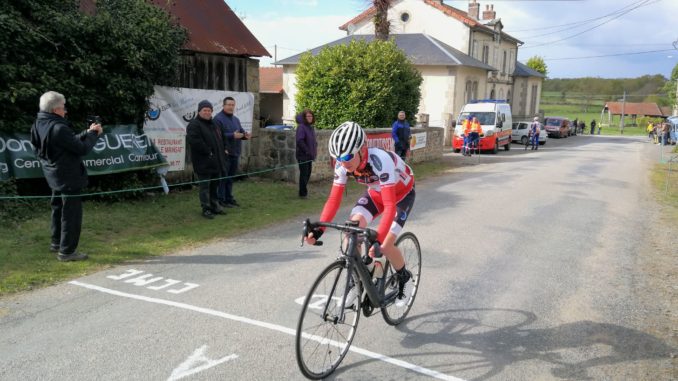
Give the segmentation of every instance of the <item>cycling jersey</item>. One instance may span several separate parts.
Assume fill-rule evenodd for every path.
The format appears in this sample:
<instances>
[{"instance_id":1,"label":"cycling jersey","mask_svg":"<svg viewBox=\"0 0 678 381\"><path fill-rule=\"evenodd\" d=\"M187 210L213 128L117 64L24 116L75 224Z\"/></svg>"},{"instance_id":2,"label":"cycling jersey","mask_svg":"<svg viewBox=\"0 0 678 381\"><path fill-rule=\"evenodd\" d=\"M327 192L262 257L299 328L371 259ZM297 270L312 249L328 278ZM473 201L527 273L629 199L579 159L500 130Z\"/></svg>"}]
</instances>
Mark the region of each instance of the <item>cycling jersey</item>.
<instances>
[{"instance_id":1,"label":"cycling jersey","mask_svg":"<svg viewBox=\"0 0 678 381\"><path fill-rule=\"evenodd\" d=\"M414 178L413 171L399 156L392 152L385 151L379 148L368 148L367 152L368 158L365 167L361 170L350 173L338 162L336 162L333 186L320 218L321 222L328 222L332 220L340 207L343 191L350 175L358 182L364 184L368 187L368 193L372 201L379 206L383 214L378 230L378 241L383 243L395 218L397 210L397 204L405 198L414 187Z\"/></svg>"}]
</instances>

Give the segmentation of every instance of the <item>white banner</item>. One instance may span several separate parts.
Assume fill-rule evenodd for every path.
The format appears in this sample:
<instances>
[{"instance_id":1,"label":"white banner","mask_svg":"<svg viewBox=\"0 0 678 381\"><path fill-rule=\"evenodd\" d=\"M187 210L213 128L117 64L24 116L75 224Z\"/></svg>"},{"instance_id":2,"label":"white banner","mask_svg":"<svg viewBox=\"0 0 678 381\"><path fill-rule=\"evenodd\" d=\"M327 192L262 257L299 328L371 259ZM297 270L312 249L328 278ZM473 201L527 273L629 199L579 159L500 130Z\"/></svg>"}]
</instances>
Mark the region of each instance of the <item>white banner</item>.
<instances>
[{"instance_id":1,"label":"white banner","mask_svg":"<svg viewBox=\"0 0 678 381\"><path fill-rule=\"evenodd\" d=\"M185 135L186 126L197 114L198 103L203 100L209 100L213 105L213 117L223 109L223 99L228 96L234 97L236 104L235 114L241 122L243 129L251 133L252 127L254 103L254 94L247 92L238 92L215 90L208 90L158 86L154 86L156 92L149 99L149 109L146 114L146 120L144 126L144 132L162 132L170 134L180 134Z\"/></svg>"},{"instance_id":2,"label":"white banner","mask_svg":"<svg viewBox=\"0 0 678 381\"><path fill-rule=\"evenodd\" d=\"M423 133L416 133L411 135L410 146L410 150L421 149L419 148L424 148L426 147L427 135L424 131Z\"/></svg>"},{"instance_id":3,"label":"white banner","mask_svg":"<svg viewBox=\"0 0 678 381\"><path fill-rule=\"evenodd\" d=\"M235 116L239 118L243 129L251 133L252 129L254 102L254 94L247 92L238 92L215 90L206 90L174 87L154 86L155 92L153 96L149 98L149 109L146 114L144 129L145 134L153 141L170 165L169 171L179 171L184 169L185 165L186 147L185 137L187 124L197 116L198 103L203 100L209 100L213 105L213 117L223 110L223 99L228 96L234 98L236 102Z\"/></svg>"}]
</instances>

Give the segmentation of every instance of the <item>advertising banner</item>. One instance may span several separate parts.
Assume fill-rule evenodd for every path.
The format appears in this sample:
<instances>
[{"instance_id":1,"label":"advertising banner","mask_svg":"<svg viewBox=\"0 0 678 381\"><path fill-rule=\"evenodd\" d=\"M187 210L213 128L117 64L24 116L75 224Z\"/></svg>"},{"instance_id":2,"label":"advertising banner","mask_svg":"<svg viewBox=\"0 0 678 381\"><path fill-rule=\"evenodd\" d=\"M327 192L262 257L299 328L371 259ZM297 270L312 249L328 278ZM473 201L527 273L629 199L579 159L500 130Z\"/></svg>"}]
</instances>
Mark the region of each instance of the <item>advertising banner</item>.
<instances>
[{"instance_id":1,"label":"advertising banner","mask_svg":"<svg viewBox=\"0 0 678 381\"><path fill-rule=\"evenodd\" d=\"M367 143L369 148L376 147L381 148L387 151L394 151L394 141L392 137L391 133L371 133L367 132Z\"/></svg>"},{"instance_id":2,"label":"advertising banner","mask_svg":"<svg viewBox=\"0 0 678 381\"><path fill-rule=\"evenodd\" d=\"M97 175L151 168L168 165L164 158L146 135L139 135L135 125L120 125L110 127L110 132L105 133L100 136L92 152L82 158L89 175ZM0 180L7 180L12 177L19 179L26 178L38 178L43 177L40 160L36 156L28 134L13 133L15 134L0 134Z\"/></svg>"},{"instance_id":3,"label":"advertising banner","mask_svg":"<svg viewBox=\"0 0 678 381\"><path fill-rule=\"evenodd\" d=\"M174 134L185 135L186 127L191 120L197 116L197 107L200 101L207 100L213 104L213 116L223 110L223 99L228 96L235 98L236 106L234 114L241 122L242 128L251 133L252 127L254 104L254 94L247 92L237 92L217 90L208 90L158 86L154 86L155 92L149 99L149 109L146 114L146 120L144 126L144 133L152 134L154 138L158 138L163 134Z\"/></svg>"}]
</instances>

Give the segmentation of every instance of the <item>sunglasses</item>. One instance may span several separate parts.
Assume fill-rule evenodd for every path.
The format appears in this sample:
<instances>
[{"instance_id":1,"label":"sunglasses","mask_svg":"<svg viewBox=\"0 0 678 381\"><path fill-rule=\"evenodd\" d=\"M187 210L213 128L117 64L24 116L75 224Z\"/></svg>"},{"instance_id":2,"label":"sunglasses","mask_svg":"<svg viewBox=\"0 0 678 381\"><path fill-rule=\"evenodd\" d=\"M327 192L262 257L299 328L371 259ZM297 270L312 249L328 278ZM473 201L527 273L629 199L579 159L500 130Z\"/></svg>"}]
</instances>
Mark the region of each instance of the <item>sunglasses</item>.
<instances>
[{"instance_id":1,"label":"sunglasses","mask_svg":"<svg viewBox=\"0 0 678 381\"><path fill-rule=\"evenodd\" d=\"M353 159L355 155L353 154L347 154L343 156L341 156L336 158L336 161L341 162L347 162Z\"/></svg>"}]
</instances>

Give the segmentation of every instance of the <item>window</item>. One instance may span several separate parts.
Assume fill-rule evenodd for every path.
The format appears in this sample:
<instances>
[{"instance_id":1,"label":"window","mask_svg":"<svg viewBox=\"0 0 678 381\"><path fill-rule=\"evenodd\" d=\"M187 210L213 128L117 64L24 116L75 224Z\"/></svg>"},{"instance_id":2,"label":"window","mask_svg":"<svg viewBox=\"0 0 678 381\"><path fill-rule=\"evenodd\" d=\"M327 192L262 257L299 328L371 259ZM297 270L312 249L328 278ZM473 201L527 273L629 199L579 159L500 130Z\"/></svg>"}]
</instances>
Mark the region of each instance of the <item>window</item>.
<instances>
[{"instance_id":1,"label":"window","mask_svg":"<svg viewBox=\"0 0 678 381\"><path fill-rule=\"evenodd\" d=\"M472 87L472 98L470 99L478 99L478 82L476 81L474 81Z\"/></svg>"},{"instance_id":2,"label":"window","mask_svg":"<svg viewBox=\"0 0 678 381\"><path fill-rule=\"evenodd\" d=\"M511 91L509 91L511 90L507 91L506 100L507 98L507 103L511 104L512 100L511 99Z\"/></svg>"},{"instance_id":3,"label":"window","mask_svg":"<svg viewBox=\"0 0 678 381\"><path fill-rule=\"evenodd\" d=\"M478 45L477 41L474 40L472 44L470 56L474 58L479 59L478 54Z\"/></svg>"},{"instance_id":4,"label":"window","mask_svg":"<svg viewBox=\"0 0 678 381\"><path fill-rule=\"evenodd\" d=\"M465 97L466 103L470 103L471 100L473 95L473 90L472 83L469 79L466 83L465 93Z\"/></svg>"},{"instance_id":5,"label":"window","mask_svg":"<svg viewBox=\"0 0 678 381\"><path fill-rule=\"evenodd\" d=\"M530 100L530 110L529 115L535 115L536 113L536 107L537 97L538 85L532 85L531 89Z\"/></svg>"},{"instance_id":6,"label":"window","mask_svg":"<svg viewBox=\"0 0 678 381\"><path fill-rule=\"evenodd\" d=\"M495 91L496 90L492 89L489 96L489 99L495 99Z\"/></svg>"},{"instance_id":7,"label":"window","mask_svg":"<svg viewBox=\"0 0 678 381\"><path fill-rule=\"evenodd\" d=\"M500 88L499 93L498 99L504 99L504 91L505 90L501 89Z\"/></svg>"},{"instance_id":8,"label":"window","mask_svg":"<svg viewBox=\"0 0 678 381\"><path fill-rule=\"evenodd\" d=\"M483 46L482 55L482 62L488 64L489 62L489 46L485 45Z\"/></svg>"},{"instance_id":9,"label":"window","mask_svg":"<svg viewBox=\"0 0 678 381\"><path fill-rule=\"evenodd\" d=\"M400 18L403 23L407 23L409 21L410 17L409 13L407 12L403 12L400 16Z\"/></svg>"},{"instance_id":10,"label":"window","mask_svg":"<svg viewBox=\"0 0 678 381\"><path fill-rule=\"evenodd\" d=\"M502 72L503 74L507 72L506 70L507 68L507 53L504 49L503 53L502 70Z\"/></svg>"}]
</instances>

